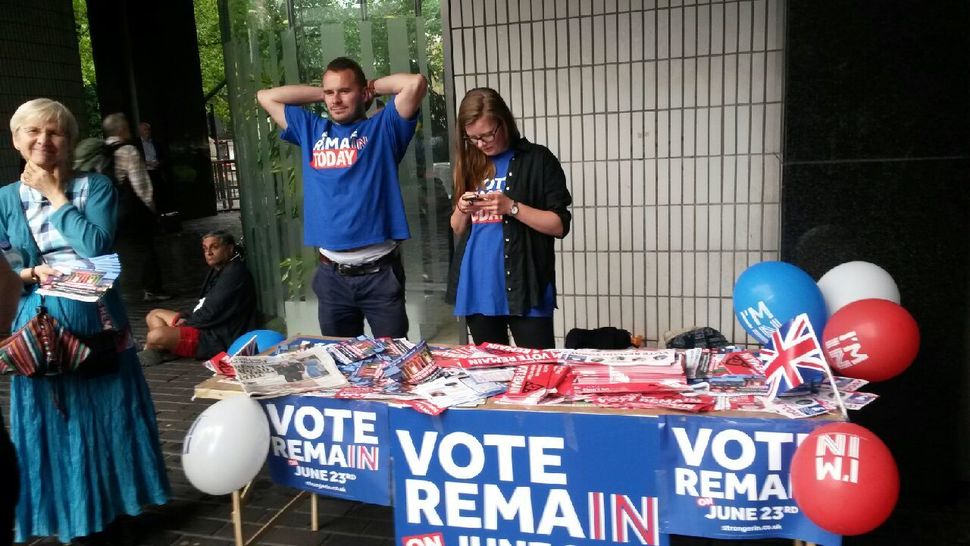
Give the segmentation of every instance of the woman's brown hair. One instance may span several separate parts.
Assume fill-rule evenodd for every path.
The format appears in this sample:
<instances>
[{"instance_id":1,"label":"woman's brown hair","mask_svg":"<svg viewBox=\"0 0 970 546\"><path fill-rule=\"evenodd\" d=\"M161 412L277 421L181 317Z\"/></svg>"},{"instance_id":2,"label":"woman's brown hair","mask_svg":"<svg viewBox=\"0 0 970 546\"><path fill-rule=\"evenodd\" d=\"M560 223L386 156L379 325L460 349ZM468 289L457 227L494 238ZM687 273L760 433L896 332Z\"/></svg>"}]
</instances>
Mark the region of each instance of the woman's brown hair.
<instances>
[{"instance_id":1,"label":"woman's brown hair","mask_svg":"<svg viewBox=\"0 0 970 546\"><path fill-rule=\"evenodd\" d=\"M514 144L520 137L516 122L504 100L495 90L488 88L476 88L467 92L459 107L456 122L453 179L455 203L463 193L480 189L483 181L494 176L494 166L485 154L471 141L466 138L465 127L484 117L492 118L499 123L510 145Z\"/></svg>"}]
</instances>

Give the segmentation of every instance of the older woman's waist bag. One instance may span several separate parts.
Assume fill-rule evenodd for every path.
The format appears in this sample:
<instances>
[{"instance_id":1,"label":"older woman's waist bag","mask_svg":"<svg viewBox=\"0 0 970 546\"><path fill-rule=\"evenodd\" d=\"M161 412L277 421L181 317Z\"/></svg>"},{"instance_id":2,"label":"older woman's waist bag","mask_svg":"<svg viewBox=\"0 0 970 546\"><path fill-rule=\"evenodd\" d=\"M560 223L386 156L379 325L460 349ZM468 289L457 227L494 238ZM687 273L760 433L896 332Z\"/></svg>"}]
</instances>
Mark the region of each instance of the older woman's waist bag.
<instances>
[{"instance_id":1,"label":"older woman's waist bag","mask_svg":"<svg viewBox=\"0 0 970 546\"><path fill-rule=\"evenodd\" d=\"M92 336L76 336L64 328L47 311L42 304L33 318L9 338L0 343L0 374L18 374L30 377L36 377L70 373L85 377L94 377L116 372L119 368L119 354L120 334L111 328Z\"/></svg>"}]
</instances>

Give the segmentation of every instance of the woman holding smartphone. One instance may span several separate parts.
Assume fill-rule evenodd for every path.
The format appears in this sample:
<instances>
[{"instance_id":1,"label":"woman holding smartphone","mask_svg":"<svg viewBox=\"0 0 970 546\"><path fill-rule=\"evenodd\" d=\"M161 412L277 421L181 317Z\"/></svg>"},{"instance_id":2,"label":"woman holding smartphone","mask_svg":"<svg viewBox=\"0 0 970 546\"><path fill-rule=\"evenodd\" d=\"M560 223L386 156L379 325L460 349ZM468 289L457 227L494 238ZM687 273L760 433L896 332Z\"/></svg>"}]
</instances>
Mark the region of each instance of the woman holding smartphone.
<instances>
[{"instance_id":1,"label":"woman holding smartphone","mask_svg":"<svg viewBox=\"0 0 970 546\"><path fill-rule=\"evenodd\" d=\"M554 346L552 313L556 305L554 239L564 237L569 231L571 216L568 210L571 200L559 160L546 147L530 142L520 135L514 118L505 102L497 92L487 87L468 91L459 108L456 123L455 163L453 171L455 206L450 222L458 240L449 278L447 298L455 307L455 316L464 316L475 343L490 342L508 344L510 331L518 347L549 348Z\"/></svg>"}]
</instances>

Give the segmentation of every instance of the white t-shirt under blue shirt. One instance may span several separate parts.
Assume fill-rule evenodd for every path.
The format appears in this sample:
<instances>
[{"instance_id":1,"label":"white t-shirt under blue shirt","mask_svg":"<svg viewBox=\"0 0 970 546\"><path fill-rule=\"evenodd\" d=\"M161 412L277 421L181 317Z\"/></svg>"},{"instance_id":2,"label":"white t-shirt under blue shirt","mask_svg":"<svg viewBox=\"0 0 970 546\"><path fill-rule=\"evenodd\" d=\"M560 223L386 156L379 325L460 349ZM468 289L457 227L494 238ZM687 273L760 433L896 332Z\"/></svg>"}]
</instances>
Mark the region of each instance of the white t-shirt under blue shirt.
<instances>
[{"instance_id":1,"label":"white t-shirt under blue shirt","mask_svg":"<svg viewBox=\"0 0 970 546\"><path fill-rule=\"evenodd\" d=\"M460 316L479 314L490 316L502 316L509 315L507 296L504 251L503 216L481 212L472 215L469 235L461 263L454 314ZM484 181L481 193L504 192L509 164L514 151L510 149L491 158L495 168L495 178ZM525 316L534 317L551 317L554 306L553 286L549 284L541 306L530 310Z\"/></svg>"},{"instance_id":2,"label":"white t-shirt under blue shirt","mask_svg":"<svg viewBox=\"0 0 970 546\"><path fill-rule=\"evenodd\" d=\"M373 117L349 124L339 124L297 106L287 105L284 110L287 126L280 138L300 146L303 171L304 221L304 241L306 245L337 251L358 248L391 240L402 241L410 238L398 176L398 166L415 132L417 115L410 121L398 115L393 96L384 108Z\"/></svg>"}]
</instances>

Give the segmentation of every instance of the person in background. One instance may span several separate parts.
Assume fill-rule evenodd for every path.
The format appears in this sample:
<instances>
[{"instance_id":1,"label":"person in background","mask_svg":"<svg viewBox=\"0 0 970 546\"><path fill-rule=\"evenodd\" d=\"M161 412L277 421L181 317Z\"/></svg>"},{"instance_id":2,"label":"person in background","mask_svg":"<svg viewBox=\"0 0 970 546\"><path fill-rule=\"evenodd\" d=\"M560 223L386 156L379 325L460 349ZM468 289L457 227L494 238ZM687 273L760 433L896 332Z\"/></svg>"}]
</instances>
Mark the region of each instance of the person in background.
<instances>
[{"instance_id":1,"label":"person in background","mask_svg":"<svg viewBox=\"0 0 970 546\"><path fill-rule=\"evenodd\" d=\"M148 331L145 349L139 356L144 366L158 364L167 358L166 352L179 356L204 360L224 351L240 336L257 327L255 283L242 258L240 250L231 234L220 230L205 235L202 239L203 255L210 269L200 291L200 299L194 308L180 311L165 309L154 309L146 315Z\"/></svg>"},{"instance_id":2,"label":"person in background","mask_svg":"<svg viewBox=\"0 0 970 546\"><path fill-rule=\"evenodd\" d=\"M554 239L564 237L569 231L571 198L560 163L550 150L523 138L506 103L495 90L479 87L468 92L460 104L456 122L455 164L453 173L455 204L450 223L458 241L450 271L447 298L455 306L454 315L464 317L475 343L490 342L508 344L510 330L518 347L549 348L554 346L553 311L556 306Z\"/></svg>"},{"instance_id":3,"label":"person in background","mask_svg":"<svg viewBox=\"0 0 970 546\"><path fill-rule=\"evenodd\" d=\"M405 276L398 245L410 237L398 176L398 167L415 132L419 108L428 86L422 74L394 74L368 82L358 62L342 57L330 61L322 77L322 86L292 85L260 90L256 95L259 103L283 130L281 138L301 147L304 178L304 243L319 248L320 265L312 283L318 299L318 318L322 335L352 337L362 335L365 317L375 337L406 337L408 330L404 288ZM385 106L368 119L366 109L377 95L391 95ZM325 102L330 117L323 118L305 109L302 105Z\"/></svg>"},{"instance_id":4,"label":"person in background","mask_svg":"<svg viewBox=\"0 0 970 546\"><path fill-rule=\"evenodd\" d=\"M16 505L19 494L19 470L16 454L7 429L3 422L2 410L0 410L0 474L5 485L0 492L0 546L12 545ZM0 253L0 344L11 335L10 326L17 308L17 304L23 284L11 267L5 257L6 250Z\"/></svg>"},{"instance_id":5,"label":"person in background","mask_svg":"<svg viewBox=\"0 0 970 546\"><path fill-rule=\"evenodd\" d=\"M144 301L149 302L165 301L172 298L163 292L161 269L154 242L154 235L158 222L153 186L141 154L135 146L130 144L131 134L127 117L122 113L114 113L105 117L102 124L106 145L116 147L114 154L114 180L119 190L118 221L118 245L123 268L141 271L140 282Z\"/></svg>"},{"instance_id":6,"label":"person in background","mask_svg":"<svg viewBox=\"0 0 970 546\"><path fill-rule=\"evenodd\" d=\"M36 377L12 376L10 384L10 433L20 464L20 493L16 511L16 542L26 542L30 537L56 535L64 542L95 534L123 515L138 515L145 505L167 503L169 488L152 399L137 358L125 307L117 290L112 287L97 303L46 295L43 303L56 322L78 337L94 336L109 328L117 332L117 353L102 363L85 362L86 366L118 364L118 368L94 377L71 373ZM7 241L24 261L15 269L24 285L12 326L16 331L34 317L42 300L36 288L50 276L57 274L54 265L112 253L118 197L110 179L100 174L76 174L72 168L72 154L78 133L77 120L63 104L49 99L35 99L22 104L9 119L13 145L27 163L19 181L0 187L0 241Z\"/></svg>"},{"instance_id":7,"label":"person in background","mask_svg":"<svg viewBox=\"0 0 970 546\"><path fill-rule=\"evenodd\" d=\"M164 146L153 137L151 124L147 122L140 122L138 128L139 137L138 143L144 157L146 170L150 179L158 212L168 212L173 210L173 198L164 173L165 164L167 154Z\"/></svg>"}]
</instances>

